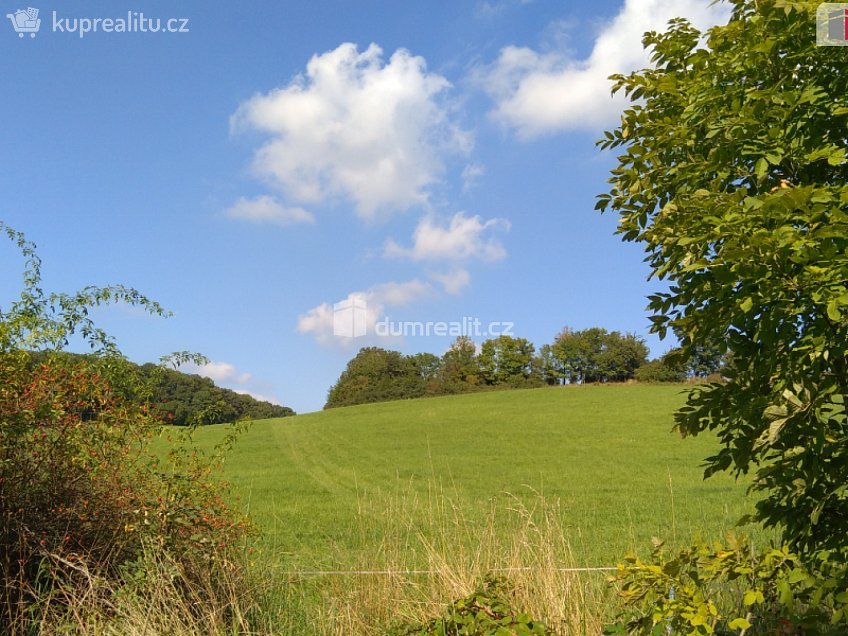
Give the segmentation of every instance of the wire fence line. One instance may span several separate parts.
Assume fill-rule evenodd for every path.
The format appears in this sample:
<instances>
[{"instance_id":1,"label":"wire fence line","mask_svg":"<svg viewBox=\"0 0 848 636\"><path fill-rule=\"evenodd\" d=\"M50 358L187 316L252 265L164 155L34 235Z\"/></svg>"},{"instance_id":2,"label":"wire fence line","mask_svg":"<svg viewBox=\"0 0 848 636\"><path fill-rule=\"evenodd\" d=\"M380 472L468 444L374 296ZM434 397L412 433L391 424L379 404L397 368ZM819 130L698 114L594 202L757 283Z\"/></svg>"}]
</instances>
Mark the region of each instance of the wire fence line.
<instances>
[{"instance_id":1,"label":"wire fence line","mask_svg":"<svg viewBox=\"0 0 848 636\"><path fill-rule=\"evenodd\" d=\"M281 573L290 576L334 576L357 575L418 575L437 574L441 570L431 569L401 569L393 570L388 569L384 570L292 570ZM552 571L561 572L604 572L617 571L618 567L571 567L569 568L553 568ZM509 568L493 568L486 571L502 573L537 570L544 569L537 567L511 567Z\"/></svg>"}]
</instances>

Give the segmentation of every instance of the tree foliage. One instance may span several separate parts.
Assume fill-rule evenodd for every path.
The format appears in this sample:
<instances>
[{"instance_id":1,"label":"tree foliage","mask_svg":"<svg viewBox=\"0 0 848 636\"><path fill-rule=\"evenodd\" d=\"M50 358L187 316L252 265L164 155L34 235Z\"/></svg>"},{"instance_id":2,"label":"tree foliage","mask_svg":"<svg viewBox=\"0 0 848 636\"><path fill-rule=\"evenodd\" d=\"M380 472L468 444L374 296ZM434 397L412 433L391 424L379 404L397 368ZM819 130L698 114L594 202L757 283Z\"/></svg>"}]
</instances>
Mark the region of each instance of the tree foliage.
<instances>
[{"instance_id":1,"label":"tree foliage","mask_svg":"<svg viewBox=\"0 0 848 636\"><path fill-rule=\"evenodd\" d=\"M440 369L438 375L439 385L438 393L456 393L471 390L483 384L482 376L475 344L468 336L459 336L452 344L448 351L443 355Z\"/></svg>"},{"instance_id":2,"label":"tree foliage","mask_svg":"<svg viewBox=\"0 0 848 636\"><path fill-rule=\"evenodd\" d=\"M478 360L482 377L489 385L514 384L520 384L529 379L533 371L534 345L525 338L518 338L507 335L502 335L497 338L485 341L482 345Z\"/></svg>"},{"instance_id":3,"label":"tree foliage","mask_svg":"<svg viewBox=\"0 0 848 636\"><path fill-rule=\"evenodd\" d=\"M329 408L418 397L424 394L425 380L419 365L412 359L396 351L390 351L376 347L362 348L349 363L334 386L330 389L325 408Z\"/></svg>"},{"instance_id":4,"label":"tree foliage","mask_svg":"<svg viewBox=\"0 0 848 636\"><path fill-rule=\"evenodd\" d=\"M667 32L647 34L643 43L652 50L653 68L615 78L615 90L625 92L635 103L623 114L620 126L599 143L604 148L616 148L620 154L609 193L601 196L597 207L618 212L623 240L643 243L653 275L668 282L668 288L650 298L654 328L661 336L673 329L682 335L682 349L688 354L715 343L732 355L727 383L695 387L677 418L678 429L688 435L715 429L722 448L708 460L708 471L754 472L758 519L784 528L786 538L799 550L832 549L845 552L848 533L848 296L848 134L848 48L815 46L815 12L818 1L734 0L730 23L711 29L706 38L683 19L672 21Z\"/></svg>"},{"instance_id":5,"label":"tree foliage","mask_svg":"<svg viewBox=\"0 0 848 636\"><path fill-rule=\"evenodd\" d=\"M180 426L230 423L245 419L264 419L290 416L295 414L291 408L256 399L249 395L237 393L232 390L216 386L211 379L197 375L184 373L170 369L162 369L156 365L146 364L141 367L142 378L150 382L152 388L150 401L158 413L169 423Z\"/></svg>"},{"instance_id":6,"label":"tree foliage","mask_svg":"<svg viewBox=\"0 0 848 636\"><path fill-rule=\"evenodd\" d=\"M167 423L178 426L193 426L235 422L241 420L269 419L290 416L295 414L291 408L274 404L215 385L211 379L193 374L187 374L166 366L150 364L138 365L123 359L120 363L127 381L121 383L120 387L124 398L134 401L141 405L149 405L153 413ZM52 358L62 358L69 364L85 362L83 355L61 351L42 352L32 351L28 357L30 369ZM97 363L97 356L88 356L88 362Z\"/></svg>"},{"instance_id":7,"label":"tree foliage","mask_svg":"<svg viewBox=\"0 0 848 636\"><path fill-rule=\"evenodd\" d=\"M391 400L511 388L532 388L569 382L619 382L633 378L636 370L646 362L648 350L643 340L635 335L608 331L602 328L591 328L578 332L564 330L553 343L544 345L537 356L533 343L524 338L503 335L483 342L478 353L477 346L468 336L458 336L441 358L426 352L405 356L400 353L375 347L363 348L349 364L330 390L325 408Z\"/></svg>"},{"instance_id":8,"label":"tree foliage","mask_svg":"<svg viewBox=\"0 0 848 636\"><path fill-rule=\"evenodd\" d=\"M244 530L241 521L227 510L218 485L209 478L209 465L202 462L160 461L150 445L162 422L148 405L149 387L139 380L139 369L122 358L113 340L88 318L91 308L120 299L162 316L163 309L134 290L122 287L89 287L75 294L47 294L41 289L40 262L34 247L23 235L0 223L0 229L17 244L27 261L20 298L0 309L0 564L0 630L5 634L25 634L51 630L39 621L46 616L62 617L69 599L85 596L90 606L107 600L91 597L93 581L104 581L102 597L143 570L144 557L152 551L173 561L185 583L234 577L227 555ZM69 356L61 351L72 336L81 336L95 354ZM216 585L205 586L202 600L194 596L177 602L213 604Z\"/></svg>"},{"instance_id":9,"label":"tree foliage","mask_svg":"<svg viewBox=\"0 0 848 636\"><path fill-rule=\"evenodd\" d=\"M656 359L648 361L637 369L634 374L634 379L640 382L653 383L676 382L682 382L687 378L688 374L687 364L676 355L677 351L674 350Z\"/></svg>"},{"instance_id":10,"label":"tree foliage","mask_svg":"<svg viewBox=\"0 0 848 636\"><path fill-rule=\"evenodd\" d=\"M566 328L557 337L551 348L551 354L558 364L560 377L567 383L587 383L631 380L638 367L646 362L648 353L647 347L642 339L632 334L621 334L615 331L611 332L599 327L576 331Z\"/></svg>"}]
</instances>

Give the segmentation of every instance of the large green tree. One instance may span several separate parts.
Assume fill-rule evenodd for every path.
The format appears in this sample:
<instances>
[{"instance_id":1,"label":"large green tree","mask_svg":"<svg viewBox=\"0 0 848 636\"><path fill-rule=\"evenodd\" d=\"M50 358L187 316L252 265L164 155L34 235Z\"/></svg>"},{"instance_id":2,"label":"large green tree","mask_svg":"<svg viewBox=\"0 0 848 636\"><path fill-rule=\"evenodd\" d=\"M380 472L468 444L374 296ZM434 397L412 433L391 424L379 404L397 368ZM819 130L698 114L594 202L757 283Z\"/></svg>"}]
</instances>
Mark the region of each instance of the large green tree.
<instances>
[{"instance_id":1,"label":"large green tree","mask_svg":"<svg viewBox=\"0 0 848 636\"><path fill-rule=\"evenodd\" d=\"M600 198L598 207L619 213L622 239L644 244L653 274L669 284L649 300L655 328L661 335L672 329L681 334L686 354L717 343L733 356L727 383L695 387L676 420L684 435L715 429L722 448L708 460L708 471L754 472L758 519L782 526L787 539L800 549L831 548L845 552L848 533L848 424L845 404L848 393L848 92L848 48L815 46L815 13L818 1L734 0L730 23L711 29L706 39L685 20L672 21L667 32L646 34L644 42L652 51L653 68L615 78L615 89L633 98L618 127L599 143L620 153L608 193Z\"/></svg>"},{"instance_id":2,"label":"large green tree","mask_svg":"<svg viewBox=\"0 0 848 636\"><path fill-rule=\"evenodd\" d=\"M376 347L367 347L361 349L357 355L350 361L338 380L330 390L325 408L419 397L424 393L425 379L418 364L412 359L396 351L391 351Z\"/></svg>"},{"instance_id":3,"label":"large green tree","mask_svg":"<svg viewBox=\"0 0 848 636\"><path fill-rule=\"evenodd\" d=\"M622 334L616 331L610 332L598 326L577 331L566 328L557 336L549 352L559 364L560 374L568 383L584 383L628 380L634 376L635 370L647 360L648 350L643 340L632 334Z\"/></svg>"},{"instance_id":4,"label":"large green tree","mask_svg":"<svg viewBox=\"0 0 848 636\"><path fill-rule=\"evenodd\" d=\"M533 344L524 338L518 338L507 335L502 335L497 338L490 339L483 342L478 359L482 375L486 382L491 385L514 384L521 384L529 378L533 369L531 365L535 348Z\"/></svg>"},{"instance_id":5,"label":"large green tree","mask_svg":"<svg viewBox=\"0 0 848 636\"><path fill-rule=\"evenodd\" d=\"M441 366L439 370L439 393L455 393L473 390L482 384L481 373L475 344L468 336L458 336L442 357Z\"/></svg>"}]
</instances>

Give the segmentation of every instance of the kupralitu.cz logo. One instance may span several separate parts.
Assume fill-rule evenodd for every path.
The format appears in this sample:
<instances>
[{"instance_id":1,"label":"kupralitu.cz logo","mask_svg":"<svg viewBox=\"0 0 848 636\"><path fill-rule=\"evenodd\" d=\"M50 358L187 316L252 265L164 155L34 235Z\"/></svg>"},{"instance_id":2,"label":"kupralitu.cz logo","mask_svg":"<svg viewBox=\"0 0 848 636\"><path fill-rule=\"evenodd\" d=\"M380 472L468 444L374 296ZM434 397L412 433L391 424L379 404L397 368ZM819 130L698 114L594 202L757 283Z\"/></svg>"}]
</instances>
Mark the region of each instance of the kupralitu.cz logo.
<instances>
[{"instance_id":1,"label":"kupralitu.cz logo","mask_svg":"<svg viewBox=\"0 0 848 636\"><path fill-rule=\"evenodd\" d=\"M817 7L816 20L816 32L817 46L848 46L848 3L823 3Z\"/></svg>"},{"instance_id":2,"label":"kupralitu.cz logo","mask_svg":"<svg viewBox=\"0 0 848 636\"><path fill-rule=\"evenodd\" d=\"M6 14L6 17L11 20L13 28L21 39L28 33L32 39L35 37L39 30L41 25L41 20L39 17L39 10L35 8L29 7L26 9L19 9L14 13Z\"/></svg>"},{"instance_id":3,"label":"kupralitu.cz logo","mask_svg":"<svg viewBox=\"0 0 848 636\"><path fill-rule=\"evenodd\" d=\"M90 34L105 33L110 34L119 33L189 33L189 19L180 17L163 18L146 16L143 12L129 11L124 15L116 17L63 17L53 10L50 25L53 33L74 34L81 38ZM43 24L37 8L29 7L6 15L15 31L21 39L27 34L34 38Z\"/></svg>"}]
</instances>

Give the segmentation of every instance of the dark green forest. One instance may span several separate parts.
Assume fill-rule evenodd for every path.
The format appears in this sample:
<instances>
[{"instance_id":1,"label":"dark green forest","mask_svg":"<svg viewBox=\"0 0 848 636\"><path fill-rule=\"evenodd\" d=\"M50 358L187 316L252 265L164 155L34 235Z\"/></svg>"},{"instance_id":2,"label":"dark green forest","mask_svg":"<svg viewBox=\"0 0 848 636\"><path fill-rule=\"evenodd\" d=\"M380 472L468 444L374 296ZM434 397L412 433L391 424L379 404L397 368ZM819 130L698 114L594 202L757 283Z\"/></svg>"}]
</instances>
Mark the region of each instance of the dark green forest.
<instances>
[{"instance_id":1,"label":"dark green forest","mask_svg":"<svg viewBox=\"0 0 848 636\"><path fill-rule=\"evenodd\" d=\"M170 423L180 426L195 424L203 425L233 422L242 419L260 419L284 417L296 414L291 408L256 399L249 395L238 393L232 390L216 386L211 379L170 369L164 369L153 364L146 364L140 367L140 373L150 381L152 390L150 401L161 415Z\"/></svg>"},{"instance_id":2,"label":"dark green forest","mask_svg":"<svg viewBox=\"0 0 848 636\"><path fill-rule=\"evenodd\" d=\"M150 363L139 365L125 360L121 360L132 380L122 387L115 386L126 398L150 405L157 416L167 423L179 426L231 423L243 419L262 419L284 417L295 415L295 411L288 407L258 400L251 396L218 386L210 379L199 375L184 373L177 370ZM46 359L46 353L31 353L31 365L37 365ZM63 353L58 355L73 358L91 357L83 354Z\"/></svg>"}]
</instances>

